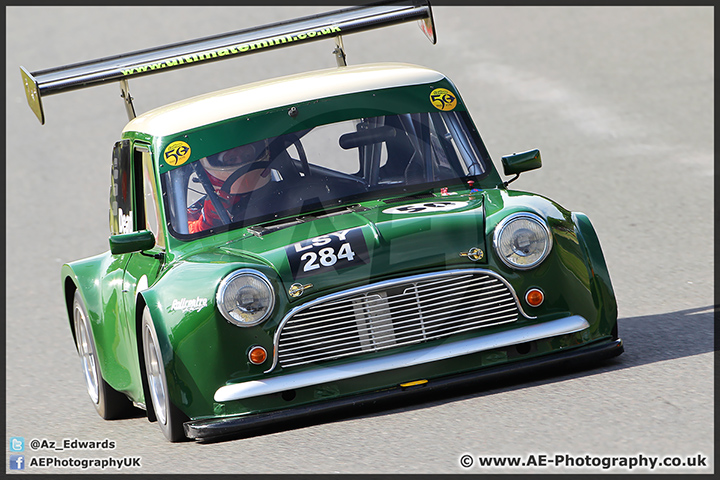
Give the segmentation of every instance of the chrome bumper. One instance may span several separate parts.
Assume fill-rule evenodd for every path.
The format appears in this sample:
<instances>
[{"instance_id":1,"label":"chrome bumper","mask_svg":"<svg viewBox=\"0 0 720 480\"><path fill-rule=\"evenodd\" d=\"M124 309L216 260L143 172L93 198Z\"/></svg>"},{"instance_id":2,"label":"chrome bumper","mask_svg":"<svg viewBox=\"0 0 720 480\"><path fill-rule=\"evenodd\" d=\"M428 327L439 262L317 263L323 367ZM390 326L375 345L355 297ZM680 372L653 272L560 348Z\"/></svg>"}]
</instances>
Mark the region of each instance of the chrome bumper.
<instances>
[{"instance_id":1,"label":"chrome bumper","mask_svg":"<svg viewBox=\"0 0 720 480\"><path fill-rule=\"evenodd\" d=\"M576 315L556 320L436 346L337 366L325 367L258 380L222 386L214 393L215 402L225 402L249 398L343 380L375 373L433 362L494 349L581 331L589 327L588 321L581 316Z\"/></svg>"}]
</instances>

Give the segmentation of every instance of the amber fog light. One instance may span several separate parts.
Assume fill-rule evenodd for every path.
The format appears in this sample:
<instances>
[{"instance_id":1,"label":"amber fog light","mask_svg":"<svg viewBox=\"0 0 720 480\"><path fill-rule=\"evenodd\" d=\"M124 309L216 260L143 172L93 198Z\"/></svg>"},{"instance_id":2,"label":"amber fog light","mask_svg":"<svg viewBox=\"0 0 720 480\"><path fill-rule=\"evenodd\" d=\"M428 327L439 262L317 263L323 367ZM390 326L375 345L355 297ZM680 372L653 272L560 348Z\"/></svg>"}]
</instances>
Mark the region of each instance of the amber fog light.
<instances>
[{"instance_id":1,"label":"amber fog light","mask_svg":"<svg viewBox=\"0 0 720 480\"><path fill-rule=\"evenodd\" d=\"M248 354L249 361L253 364L258 365L264 363L267 358L267 352L262 346L256 346L251 348Z\"/></svg>"},{"instance_id":2,"label":"amber fog light","mask_svg":"<svg viewBox=\"0 0 720 480\"><path fill-rule=\"evenodd\" d=\"M526 302L532 307L536 307L542 304L544 300L544 295L542 291L536 288L534 288L527 291L525 298Z\"/></svg>"}]
</instances>

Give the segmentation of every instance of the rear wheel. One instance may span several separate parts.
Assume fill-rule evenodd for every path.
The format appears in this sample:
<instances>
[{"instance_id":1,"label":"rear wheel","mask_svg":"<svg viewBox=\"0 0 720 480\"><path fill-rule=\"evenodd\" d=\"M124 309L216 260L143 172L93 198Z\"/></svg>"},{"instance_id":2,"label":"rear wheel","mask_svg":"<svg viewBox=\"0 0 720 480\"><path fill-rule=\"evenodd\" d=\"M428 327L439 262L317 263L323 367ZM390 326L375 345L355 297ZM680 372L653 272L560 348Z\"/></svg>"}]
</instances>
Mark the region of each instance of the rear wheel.
<instances>
[{"instance_id":1,"label":"rear wheel","mask_svg":"<svg viewBox=\"0 0 720 480\"><path fill-rule=\"evenodd\" d=\"M187 416L175 406L169 398L165 370L157 335L149 310L146 306L142 317L142 340L148 388L151 402L158 423L165 437L172 442L179 442L187 439L184 432L183 423L188 420Z\"/></svg>"},{"instance_id":2,"label":"rear wheel","mask_svg":"<svg viewBox=\"0 0 720 480\"><path fill-rule=\"evenodd\" d=\"M123 394L115 390L103 379L97 355L97 351L85 305L79 292L76 290L73 301L73 318L77 348L88 393L99 415L106 420L116 419L126 417L133 408L132 402Z\"/></svg>"}]
</instances>

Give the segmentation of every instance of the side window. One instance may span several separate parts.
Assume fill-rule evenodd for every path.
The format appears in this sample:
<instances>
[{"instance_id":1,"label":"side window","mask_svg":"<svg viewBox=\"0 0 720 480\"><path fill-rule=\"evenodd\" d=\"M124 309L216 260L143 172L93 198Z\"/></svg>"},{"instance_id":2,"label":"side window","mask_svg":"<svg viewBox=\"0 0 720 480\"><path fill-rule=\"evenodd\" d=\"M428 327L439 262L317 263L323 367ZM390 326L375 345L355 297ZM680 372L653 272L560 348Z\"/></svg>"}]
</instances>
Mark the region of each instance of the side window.
<instances>
[{"instance_id":1,"label":"side window","mask_svg":"<svg viewBox=\"0 0 720 480\"><path fill-rule=\"evenodd\" d=\"M156 239L156 244L161 247L164 247L164 233L162 229L160 206L158 202L159 194L153 168L152 156L149 150L144 147L136 147L136 159L143 167L137 171L142 173L142 184L144 211L145 225L146 229L152 231Z\"/></svg>"},{"instance_id":2,"label":"side window","mask_svg":"<svg viewBox=\"0 0 720 480\"><path fill-rule=\"evenodd\" d=\"M132 206L131 157L131 144L129 140L123 140L114 145L112 156L111 181L110 194L109 200L110 204L110 212L109 219L111 235L134 232L134 226Z\"/></svg>"}]
</instances>

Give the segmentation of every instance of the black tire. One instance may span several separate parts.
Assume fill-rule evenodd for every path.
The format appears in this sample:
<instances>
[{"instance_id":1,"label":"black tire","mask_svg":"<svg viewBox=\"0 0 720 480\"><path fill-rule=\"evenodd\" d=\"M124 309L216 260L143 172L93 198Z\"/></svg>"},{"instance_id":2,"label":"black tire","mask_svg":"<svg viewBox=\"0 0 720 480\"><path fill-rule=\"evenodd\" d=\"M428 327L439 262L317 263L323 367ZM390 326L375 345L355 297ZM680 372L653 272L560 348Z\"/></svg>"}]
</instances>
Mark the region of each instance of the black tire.
<instances>
[{"instance_id":1,"label":"black tire","mask_svg":"<svg viewBox=\"0 0 720 480\"><path fill-rule=\"evenodd\" d=\"M103 379L97 355L97 351L86 308L79 292L75 291L73 302L73 318L77 350L81 360L81 365L89 396L95 407L97 412L103 419L110 420L128 417L134 408L132 402L123 394L115 390Z\"/></svg>"},{"instance_id":2,"label":"black tire","mask_svg":"<svg viewBox=\"0 0 720 480\"><path fill-rule=\"evenodd\" d=\"M182 423L189 421L186 415L172 403L168 395L168 390L166 376L157 335L149 310L146 306L142 316L141 334L145 368L149 399L146 398L146 403L151 402L154 413L161 430L167 439L171 442L178 442L187 440Z\"/></svg>"}]
</instances>

